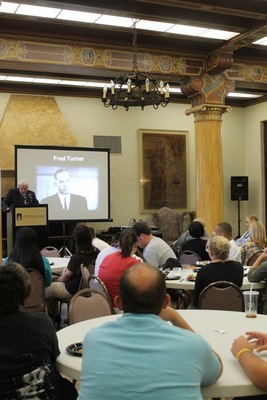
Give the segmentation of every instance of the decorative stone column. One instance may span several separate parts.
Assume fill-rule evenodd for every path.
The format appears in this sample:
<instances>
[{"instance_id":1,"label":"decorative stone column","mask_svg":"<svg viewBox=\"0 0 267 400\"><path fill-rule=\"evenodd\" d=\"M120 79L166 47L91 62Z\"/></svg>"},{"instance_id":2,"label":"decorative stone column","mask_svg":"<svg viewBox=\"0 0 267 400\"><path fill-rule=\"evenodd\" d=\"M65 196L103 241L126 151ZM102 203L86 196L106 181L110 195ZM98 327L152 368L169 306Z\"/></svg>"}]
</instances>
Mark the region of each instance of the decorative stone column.
<instances>
[{"instance_id":1,"label":"decorative stone column","mask_svg":"<svg viewBox=\"0 0 267 400\"><path fill-rule=\"evenodd\" d=\"M231 111L231 107L224 105L225 96L229 92L234 90L234 84L225 78L224 74L210 75L206 74L201 77L191 79L181 85L182 91L192 100L192 108L185 111L186 115L194 114L195 120L195 154L196 176L196 213L198 217L202 217L206 222L206 228L209 234L213 231L216 224L224 220L224 196L223 173L221 132L222 118L223 113Z\"/></svg>"}]
</instances>

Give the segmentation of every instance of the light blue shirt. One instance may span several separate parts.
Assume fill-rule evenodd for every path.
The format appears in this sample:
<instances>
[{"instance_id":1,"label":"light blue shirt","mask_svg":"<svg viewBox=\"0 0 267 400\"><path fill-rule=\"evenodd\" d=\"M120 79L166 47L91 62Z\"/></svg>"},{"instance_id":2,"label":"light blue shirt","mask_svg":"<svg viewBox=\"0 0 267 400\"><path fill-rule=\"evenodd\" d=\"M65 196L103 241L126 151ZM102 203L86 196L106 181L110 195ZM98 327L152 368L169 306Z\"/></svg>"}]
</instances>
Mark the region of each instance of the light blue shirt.
<instances>
[{"instance_id":1,"label":"light blue shirt","mask_svg":"<svg viewBox=\"0 0 267 400\"><path fill-rule=\"evenodd\" d=\"M220 370L220 364L218 359L212 351L210 345L199 335L190 331L175 327L157 316L150 314L135 314L127 313L117 320L93 329L88 332L84 340L81 379L78 400L131 400L135 399L150 400L167 400L171 399L192 400L202 400L200 386L208 386L216 380Z\"/></svg>"}]
</instances>

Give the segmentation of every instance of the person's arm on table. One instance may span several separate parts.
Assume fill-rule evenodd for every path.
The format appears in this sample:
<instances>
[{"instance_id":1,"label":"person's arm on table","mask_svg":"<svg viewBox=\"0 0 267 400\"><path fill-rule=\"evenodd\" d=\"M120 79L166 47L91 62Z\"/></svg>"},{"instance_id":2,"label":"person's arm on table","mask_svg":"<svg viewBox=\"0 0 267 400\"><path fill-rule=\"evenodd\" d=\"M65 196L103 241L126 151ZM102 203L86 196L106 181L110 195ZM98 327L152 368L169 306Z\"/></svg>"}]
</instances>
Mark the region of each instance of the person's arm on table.
<instances>
[{"instance_id":1,"label":"person's arm on table","mask_svg":"<svg viewBox=\"0 0 267 400\"><path fill-rule=\"evenodd\" d=\"M267 248L265 248L258 258L255 261L251 267L252 268L256 268L263 262L267 260Z\"/></svg>"},{"instance_id":2,"label":"person's arm on table","mask_svg":"<svg viewBox=\"0 0 267 400\"><path fill-rule=\"evenodd\" d=\"M262 333L254 332L247 332L248 337L240 336L239 338L235 339L232 345L231 351L234 356L238 361L244 371L250 380L258 387L264 391L267 391L267 363L253 353L254 348L258 352L267 349L267 335Z\"/></svg>"},{"instance_id":3,"label":"person's arm on table","mask_svg":"<svg viewBox=\"0 0 267 400\"><path fill-rule=\"evenodd\" d=\"M163 308L159 316L164 320L170 322L175 326L192 331L193 333L194 331L191 327L175 309L169 306L165 307L167 308Z\"/></svg>"}]
</instances>

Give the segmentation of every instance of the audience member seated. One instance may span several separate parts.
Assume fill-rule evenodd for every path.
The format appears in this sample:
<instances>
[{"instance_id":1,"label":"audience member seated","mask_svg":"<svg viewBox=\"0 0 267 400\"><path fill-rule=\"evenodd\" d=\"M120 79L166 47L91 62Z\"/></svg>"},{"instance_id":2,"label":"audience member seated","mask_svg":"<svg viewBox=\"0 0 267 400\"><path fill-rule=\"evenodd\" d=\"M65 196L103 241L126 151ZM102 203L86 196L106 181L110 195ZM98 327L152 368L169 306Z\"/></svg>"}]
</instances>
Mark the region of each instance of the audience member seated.
<instances>
[{"instance_id":1,"label":"audience member seated","mask_svg":"<svg viewBox=\"0 0 267 400\"><path fill-rule=\"evenodd\" d=\"M192 239L192 237L188 228L188 230L181 234L179 238L171 244L171 247L175 252L177 254L181 251L182 247L183 244ZM204 229L204 235L199 238L207 241L209 237L207 232L205 229L205 221L201 218L196 218L191 222L200 222L202 225Z\"/></svg>"},{"instance_id":2,"label":"audience member seated","mask_svg":"<svg viewBox=\"0 0 267 400\"><path fill-rule=\"evenodd\" d=\"M199 255L202 261L203 260L210 260L210 258L206 250L206 248L207 240L201 239L204 235L204 229L203 224L197 221L193 221L189 226L189 235L190 235L192 239L188 240L182 244L182 249L180 250L184 251L187 250L192 251Z\"/></svg>"},{"instance_id":3,"label":"audience member seated","mask_svg":"<svg viewBox=\"0 0 267 400\"><path fill-rule=\"evenodd\" d=\"M267 334L253 331L254 332L245 332L246 338L245 336L241 336L235 339L232 345L231 351L233 355L237 360L243 370L248 377L253 383L256 386L262 390L262 391L267 392L267 383L266 376L267 364L265 360L257 356L257 353L267 350ZM249 396L235 398L238 400L246 400L259 399L266 400L266 394L261 395Z\"/></svg>"},{"instance_id":4,"label":"audience member seated","mask_svg":"<svg viewBox=\"0 0 267 400\"><path fill-rule=\"evenodd\" d=\"M212 350L210 345L199 335L193 332L191 328L177 311L168 306L169 298L167 294L164 276L157 268L145 263L136 265L124 272L120 280L119 295L115 299L116 306L124 311L123 315L115 321L106 323L89 331L86 335L83 346L83 357L79 395L78 400L96 399L115 400L141 399L152 400L177 399L202 399L200 387L212 385L220 376L222 372L222 364L218 355Z\"/></svg>"},{"instance_id":5,"label":"audience member seated","mask_svg":"<svg viewBox=\"0 0 267 400\"><path fill-rule=\"evenodd\" d=\"M81 274L81 264L88 265L94 261L99 253L98 249L92 245L92 240L89 228L84 223L80 223L75 226L73 234L75 243L75 253L72 255L66 268L63 269L62 274L57 280L52 283L50 287L46 291L46 301L49 315L54 319L58 319L58 299L70 299L79 289L80 282L82 277Z\"/></svg>"},{"instance_id":6,"label":"audience member seated","mask_svg":"<svg viewBox=\"0 0 267 400\"><path fill-rule=\"evenodd\" d=\"M250 282L257 282L266 281L267 279L267 249L266 247L257 259L249 269L248 272L247 277ZM258 312L266 315L267 313L267 304L266 293L265 294L259 304ZM265 292L266 292L266 288L265 287Z\"/></svg>"},{"instance_id":7,"label":"audience member seated","mask_svg":"<svg viewBox=\"0 0 267 400\"><path fill-rule=\"evenodd\" d=\"M106 256L120 250L119 249L117 243L115 246L112 245L107 248L104 249L100 251L100 252L97 256L95 263L94 275L98 276L100 266Z\"/></svg>"},{"instance_id":8,"label":"audience member seated","mask_svg":"<svg viewBox=\"0 0 267 400\"><path fill-rule=\"evenodd\" d=\"M249 231L247 230L241 237L236 239L236 244L237 242L238 246L242 246L246 244L246 243L250 241ZM258 217L254 216L255 215L251 215L246 217L246 225L248 228L250 224L255 221L258 221Z\"/></svg>"},{"instance_id":9,"label":"audience member seated","mask_svg":"<svg viewBox=\"0 0 267 400\"><path fill-rule=\"evenodd\" d=\"M242 265L246 265L249 258L256 252L261 251L265 248L266 244L266 231L264 226L261 221L255 221L250 224L248 229L250 238L250 241L243 245L241 249L241 255Z\"/></svg>"},{"instance_id":10,"label":"audience member seated","mask_svg":"<svg viewBox=\"0 0 267 400\"><path fill-rule=\"evenodd\" d=\"M0 398L4 400L27 400L31 399L50 400L73 400L77 398L77 392L75 388L69 380L62 378L56 368L56 359L60 353L58 343L56 332L51 320L46 314L40 313L27 313L19 310L19 306L24 304L25 300L30 293L31 289L31 284L26 270L19 264L13 262L0 267L0 340L1 344L0 351Z\"/></svg>"},{"instance_id":11,"label":"audience member seated","mask_svg":"<svg viewBox=\"0 0 267 400\"><path fill-rule=\"evenodd\" d=\"M143 249L143 256L146 261L153 265L157 267L166 263L169 258L177 258L174 252L166 242L162 239L153 235L150 228L147 223L143 222L135 222L132 228L136 234L138 239L138 244L141 249Z\"/></svg>"},{"instance_id":12,"label":"audience member seated","mask_svg":"<svg viewBox=\"0 0 267 400\"><path fill-rule=\"evenodd\" d=\"M211 261L212 262L202 267L197 274L196 278L193 302L193 307L196 308L198 307L198 302L199 296L202 290L211 283L222 280L231 282L235 284L239 287L241 287L243 283L243 276L244 272L242 264L236 261L228 260L230 245L229 240L222 236L214 236L209 239L207 245L208 251Z\"/></svg>"},{"instance_id":13,"label":"audience member seated","mask_svg":"<svg viewBox=\"0 0 267 400\"><path fill-rule=\"evenodd\" d=\"M44 278L45 287L50 286L52 281L52 273L49 261L47 258L41 255L38 244L38 237L36 231L31 228L27 227L22 227L16 232L14 245L13 249L11 253L3 262L4 265L10 262L16 262L20 264L26 268L30 268L38 270Z\"/></svg>"},{"instance_id":14,"label":"audience member seated","mask_svg":"<svg viewBox=\"0 0 267 400\"><path fill-rule=\"evenodd\" d=\"M98 271L98 275L103 282L106 286L112 300L112 302L119 292L119 281L121 276L124 271L130 267L135 264L139 264L141 261L133 256L136 251L138 246L137 237L135 233L132 229L123 229L120 234L118 251L113 252L113 253L106 256L103 260Z\"/></svg>"},{"instance_id":15,"label":"audience member seated","mask_svg":"<svg viewBox=\"0 0 267 400\"><path fill-rule=\"evenodd\" d=\"M228 259L236 261L241 262L241 255L240 248L232 237L232 226L227 222L222 222L217 224L214 231L214 235L221 236L223 236L229 240L230 246L229 256Z\"/></svg>"},{"instance_id":16,"label":"audience member seated","mask_svg":"<svg viewBox=\"0 0 267 400\"><path fill-rule=\"evenodd\" d=\"M94 247L95 247L101 251L106 248L110 247L110 245L106 242L102 240L96 236L95 228L92 226L88 226L89 231L92 238L92 243Z\"/></svg>"}]
</instances>

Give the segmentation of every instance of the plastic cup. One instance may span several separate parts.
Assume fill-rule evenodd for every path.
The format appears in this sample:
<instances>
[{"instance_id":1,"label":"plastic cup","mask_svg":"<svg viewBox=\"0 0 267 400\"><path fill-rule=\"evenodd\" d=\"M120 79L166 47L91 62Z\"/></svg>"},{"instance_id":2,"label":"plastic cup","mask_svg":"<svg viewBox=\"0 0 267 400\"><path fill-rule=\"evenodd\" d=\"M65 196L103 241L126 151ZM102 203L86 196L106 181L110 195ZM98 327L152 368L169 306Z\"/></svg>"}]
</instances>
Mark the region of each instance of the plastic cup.
<instances>
[{"instance_id":1,"label":"plastic cup","mask_svg":"<svg viewBox=\"0 0 267 400\"><path fill-rule=\"evenodd\" d=\"M258 300L259 292L255 291L243 291L245 310L245 314L247 318L253 318L257 317Z\"/></svg>"}]
</instances>

